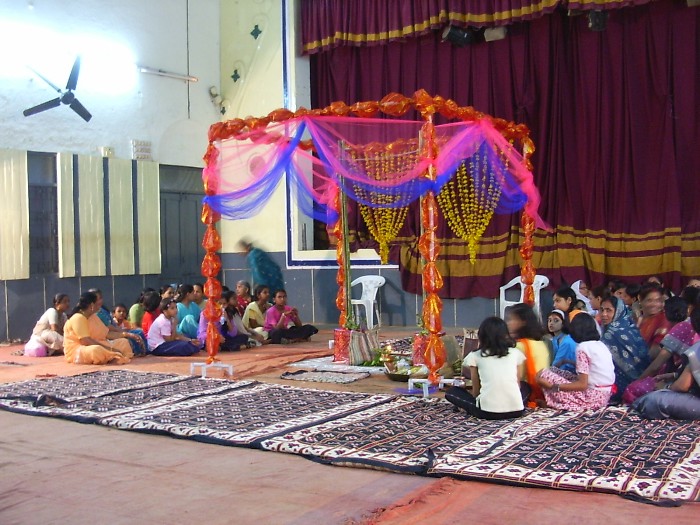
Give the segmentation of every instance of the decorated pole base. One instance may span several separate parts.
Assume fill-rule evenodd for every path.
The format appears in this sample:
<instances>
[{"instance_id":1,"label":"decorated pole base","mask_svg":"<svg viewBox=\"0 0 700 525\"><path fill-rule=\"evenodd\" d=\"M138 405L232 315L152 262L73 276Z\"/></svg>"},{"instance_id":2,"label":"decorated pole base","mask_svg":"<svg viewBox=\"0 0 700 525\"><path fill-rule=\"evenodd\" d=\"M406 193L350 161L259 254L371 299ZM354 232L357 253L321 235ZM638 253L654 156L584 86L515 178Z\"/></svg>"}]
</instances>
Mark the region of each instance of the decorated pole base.
<instances>
[{"instance_id":1,"label":"decorated pole base","mask_svg":"<svg viewBox=\"0 0 700 525\"><path fill-rule=\"evenodd\" d=\"M427 346L429 336L421 333L415 333L413 340L413 347L412 362L414 366L423 365L425 364L425 353Z\"/></svg>"},{"instance_id":2,"label":"decorated pole base","mask_svg":"<svg viewBox=\"0 0 700 525\"><path fill-rule=\"evenodd\" d=\"M350 330L343 328L336 328L334 331L334 351L333 362L343 363L345 364L349 363L350 342L351 332Z\"/></svg>"}]
</instances>

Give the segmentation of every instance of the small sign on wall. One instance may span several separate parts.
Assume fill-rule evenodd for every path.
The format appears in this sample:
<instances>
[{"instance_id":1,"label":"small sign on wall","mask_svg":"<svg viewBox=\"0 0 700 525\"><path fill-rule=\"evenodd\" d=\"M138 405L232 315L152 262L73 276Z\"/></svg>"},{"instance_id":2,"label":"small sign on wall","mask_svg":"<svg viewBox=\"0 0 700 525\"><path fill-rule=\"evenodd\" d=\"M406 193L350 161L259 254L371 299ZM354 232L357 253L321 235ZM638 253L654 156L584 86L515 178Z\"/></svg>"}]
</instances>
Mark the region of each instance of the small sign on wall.
<instances>
[{"instance_id":1,"label":"small sign on wall","mask_svg":"<svg viewBox=\"0 0 700 525\"><path fill-rule=\"evenodd\" d=\"M138 140L131 140L132 158L134 160L145 160L152 161L152 145L150 141Z\"/></svg>"}]
</instances>

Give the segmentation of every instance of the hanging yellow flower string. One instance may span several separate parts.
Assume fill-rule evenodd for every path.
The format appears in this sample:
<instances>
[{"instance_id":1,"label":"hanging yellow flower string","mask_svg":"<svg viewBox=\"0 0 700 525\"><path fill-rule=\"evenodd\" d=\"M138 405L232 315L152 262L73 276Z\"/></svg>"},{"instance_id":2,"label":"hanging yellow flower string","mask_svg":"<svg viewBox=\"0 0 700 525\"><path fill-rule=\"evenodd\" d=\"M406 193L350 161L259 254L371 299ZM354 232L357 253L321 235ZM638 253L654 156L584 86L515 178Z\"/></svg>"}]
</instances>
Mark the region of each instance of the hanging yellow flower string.
<instances>
[{"instance_id":1,"label":"hanging yellow flower string","mask_svg":"<svg viewBox=\"0 0 700 525\"><path fill-rule=\"evenodd\" d=\"M467 162L462 162L449 182L444 185L437 197L442 211L452 231L460 238L467 241L470 263L475 264L478 244L493 215L501 196L501 186L490 169L485 155L477 151Z\"/></svg>"},{"instance_id":2,"label":"hanging yellow flower string","mask_svg":"<svg viewBox=\"0 0 700 525\"><path fill-rule=\"evenodd\" d=\"M396 207L391 206L403 198L401 194L388 194L381 192L368 190L355 183L354 190L358 197L367 202L371 202L372 206L359 204L360 213L372 238L379 243L379 253L382 264L388 264L389 245L396 237L406 219L408 206ZM402 141L385 144L372 143L360 148L356 147L349 152L349 156L356 165L367 175L368 179L380 182L386 182L391 180L414 165L418 158L417 140Z\"/></svg>"}]
</instances>

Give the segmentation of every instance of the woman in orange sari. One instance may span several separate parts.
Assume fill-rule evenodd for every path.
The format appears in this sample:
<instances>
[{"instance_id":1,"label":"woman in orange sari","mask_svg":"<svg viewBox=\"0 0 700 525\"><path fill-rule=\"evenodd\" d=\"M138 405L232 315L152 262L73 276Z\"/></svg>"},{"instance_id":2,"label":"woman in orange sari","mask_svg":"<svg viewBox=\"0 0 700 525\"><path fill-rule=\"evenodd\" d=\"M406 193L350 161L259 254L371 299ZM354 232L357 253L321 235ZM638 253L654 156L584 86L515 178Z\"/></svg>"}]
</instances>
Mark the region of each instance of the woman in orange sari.
<instances>
[{"instance_id":1,"label":"woman in orange sari","mask_svg":"<svg viewBox=\"0 0 700 525\"><path fill-rule=\"evenodd\" d=\"M657 285L653 283L647 283L642 286L639 294L642 316L639 325L639 330L649 349L649 354L652 359L656 358L660 351L660 342L668 332L672 326L671 322L667 320L664 310L664 301L662 295L662 289Z\"/></svg>"},{"instance_id":2,"label":"woman in orange sari","mask_svg":"<svg viewBox=\"0 0 700 525\"><path fill-rule=\"evenodd\" d=\"M90 327L95 326L99 323L106 332L107 328L95 315L98 309L96 293L87 292L81 295L71 317L67 321L64 327L64 353L67 362L78 364L93 364L98 365L110 363L121 364L128 363L133 354L130 345L125 339L109 340L99 340L92 335ZM96 318L97 323L89 323L92 317Z\"/></svg>"}]
</instances>

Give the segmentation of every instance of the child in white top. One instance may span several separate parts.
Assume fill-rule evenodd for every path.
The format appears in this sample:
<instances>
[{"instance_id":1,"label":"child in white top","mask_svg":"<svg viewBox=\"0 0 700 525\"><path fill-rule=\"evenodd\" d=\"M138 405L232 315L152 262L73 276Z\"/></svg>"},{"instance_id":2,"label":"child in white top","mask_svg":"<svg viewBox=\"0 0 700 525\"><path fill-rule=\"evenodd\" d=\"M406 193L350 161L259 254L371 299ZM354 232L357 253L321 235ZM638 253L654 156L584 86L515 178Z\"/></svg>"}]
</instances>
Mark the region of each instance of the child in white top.
<instances>
[{"instance_id":1,"label":"child in white top","mask_svg":"<svg viewBox=\"0 0 700 525\"><path fill-rule=\"evenodd\" d=\"M568 410L577 410L598 409L608 405L615 382L615 368L610 350L600 339L595 320L589 314L580 313L571 321L570 334L578 344L576 351L576 374L553 367L542 370L537 376L537 380L543 391L547 407Z\"/></svg>"},{"instance_id":2,"label":"child in white top","mask_svg":"<svg viewBox=\"0 0 700 525\"><path fill-rule=\"evenodd\" d=\"M484 419L506 419L520 417L524 412L523 398L520 389L519 379L526 356L515 348L515 343L509 335L506 323L498 317L489 317L482 322L478 332L479 348L466 356L464 364L470 367L472 382L471 393L460 387L449 388L444 397L456 406L465 409L470 415Z\"/></svg>"},{"instance_id":3,"label":"child in white top","mask_svg":"<svg viewBox=\"0 0 700 525\"><path fill-rule=\"evenodd\" d=\"M177 304L174 299L164 299L161 303L160 308L162 313L158 316L151 326L148 333L148 344L152 351L152 355L163 356L189 356L200 352L200 342L196 339L191 339L177 332Z\"/></svg>"}]
</instances>

